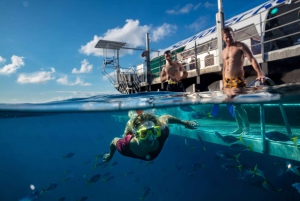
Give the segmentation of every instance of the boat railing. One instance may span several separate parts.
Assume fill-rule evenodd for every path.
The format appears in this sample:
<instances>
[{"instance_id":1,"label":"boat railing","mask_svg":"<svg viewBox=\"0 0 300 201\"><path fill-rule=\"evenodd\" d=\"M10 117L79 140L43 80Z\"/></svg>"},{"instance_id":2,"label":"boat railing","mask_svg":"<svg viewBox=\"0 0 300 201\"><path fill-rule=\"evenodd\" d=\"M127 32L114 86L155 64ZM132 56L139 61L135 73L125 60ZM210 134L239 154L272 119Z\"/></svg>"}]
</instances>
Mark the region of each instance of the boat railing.
<instances>
[{"instance_id":1,"label":"boat railing","mask_svg":"<svg viewBox=\"0 0 300 201\"><path fill-rule=\"evenodd\" d=\"M291 47L300 44L300 27L298 23L300 23L300 2L289 5L280 5L264 11L256 15L255 20L259 19L258 23L254 23L247 26L241 26L250 18L247 18L233 25L234 32L236 40L244 42L251 50L260 63L271 61L267 55L274 53L275 57L272 57L272 60L281 59L281 55L276 53L279 49L286 49L283 51L289 51ZM212 38L211 40L204 43L198 44L195 41L195 45L190 44L188 49L178 50L173 52L174 59L180 63L189 71L195 71L189 75L192 76L199 76L204 73L216 72L220 72L219 54L217 40L216 38ZM143 70L143 72L134 72L130 78L126 78L125 74L121 72L117 72L117 78L115 79L111 76L107 76L111 82L119 86L124 93L130 93L130 91L136 91L149 83L148 77L152 77L152 84L159 83L159 76L165 64L164 56L160 56L153 60L152 60L150 65L151 71ZM105 64L107 68L110 64L110 60L107 60ZM273 8L279 10L279 12L272 13ZM245 65L250 65L250 63L245 59ZM286 53L285 57L289 57L291 55ZM298 51L297 46L294 52ZM151 76L147 74L151 72ZM296 20L295 16L298 16Z\"/></svg>"},{"instance_id":2,"label":"boat railing","mask_svg":"<svg viewBox=\"0 0 300 201\"><path fill-rule=\"evenodd\" d=\"M265 62L265 54L285 48L300 44L300 5L279 14L270 14L273 8L262 12L258 14L260 21L251 25L238 30L234 30L236 40L242 41L249 46L254 55L261 58L260 62ZM183 64L186 70L193 70L197 69L199 70L220 65L216 38L201 44L195 44L195 46L184 50L175 55L175 60ZM151 68L152 74L154 78L159 77L164 64L162 56L157 62L152 65L156 67ZM285 20L284 18L288 19L292 18L294 19L294 14L299 16L296 20ZM286 5L281 5L274 9L279 9ZM279 25L279 21L283 21L285 22ZM244 19L238 23L244 23Z\"/></svg>"},{"instance_id":3,"label":"boat railing","mask_svg":"<svg viewBox=\"0 0 300 201\"><path fill-rule=\"evenodd\" d=\"M125 94L129 94L138 92L140 89L140 85L141 81L138 76L136 68L137 67L123 68L120 67L120 71L118 74L118 79L117 77L118 82L114 85L118 85L116 87L121 93Z\"/></svg>"}]
</instances>

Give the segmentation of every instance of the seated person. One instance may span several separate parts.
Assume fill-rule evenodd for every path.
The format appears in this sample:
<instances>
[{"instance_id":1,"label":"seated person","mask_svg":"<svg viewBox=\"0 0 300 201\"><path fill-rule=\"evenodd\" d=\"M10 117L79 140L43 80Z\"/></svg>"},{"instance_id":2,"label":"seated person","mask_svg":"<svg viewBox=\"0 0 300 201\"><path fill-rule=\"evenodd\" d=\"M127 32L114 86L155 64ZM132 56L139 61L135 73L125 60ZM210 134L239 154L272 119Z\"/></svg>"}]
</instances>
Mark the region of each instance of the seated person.
<instances>
[{"instance_id":1,"label":"seated person","mask_svg":"<svg viewBox=\"0 0 300 201\"><path fill-rule=\"evenodd\" d=\"M108 162L112 159L114 154L117 149L121 155L128 157L135 158L148 161L153 160L159 155L170 132L168 125L173 123L178 124L184 125L187 129L195 129L199 126L197 122L193 121L186 121L182 120L170 115L163 115L159 118L153 114L140 112L136 115L132 119L128 121L126 126L125 131L123 138L114 138L110 145L110 152L105 154L103 157L103 162Z\"/></svg>"}]
</instances>

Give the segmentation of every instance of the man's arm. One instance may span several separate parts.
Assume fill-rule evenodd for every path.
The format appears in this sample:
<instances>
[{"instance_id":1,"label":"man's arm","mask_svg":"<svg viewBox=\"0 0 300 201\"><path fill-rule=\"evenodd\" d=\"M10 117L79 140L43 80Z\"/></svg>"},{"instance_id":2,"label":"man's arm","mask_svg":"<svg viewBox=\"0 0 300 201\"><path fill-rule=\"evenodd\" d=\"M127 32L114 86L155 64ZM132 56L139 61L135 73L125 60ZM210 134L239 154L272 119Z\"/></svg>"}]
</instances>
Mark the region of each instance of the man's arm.
<instances>
[{"instance_id":1,"label":"man's arm","mask_svg":"<svg viewBox=\"0 0 300 201\"><path fill-rule=\"evenodd\" d=\"M161 72L160 77L161 82L165 82L168 78L165 68L167 67L165 66L164 66Z\"/></svg>"},{"instance_id":2,"label":"man's arm","mask_svg":"<svg viewBox=\"0 0 300 201\"><path fill-rule=\"evenodd\" d=\"M181 64L177 62L177 63L179 66L179 70L183 72L183 74L180 79L181 80L176 80L179 81L180 81L186 78L187 78L188 74L188 73L182 64Z\"/></svg>"},{"instance_id":3,"label":"man's arm","mask_svg":"<svg viewBox=\"0 0 300 201\"><path fill-rule=\"evenodd\" d=\"M197 122L193 121L186 121L182 120L170 115L163 115L160 117L160 121L165 124L179 124L185 126L186 128L193 129L197 129L195 128L199 126L199 124Z\"/></svg>"},{"instance_id":4,"label":"man's arm","mask_svg":"<svg viewBox=\"0 0 300 201\"><path fill-rule=\"evenodd\" d=\"M252 65L254 69L257 73L258 76L257 79L258 80L262 81L263 84L265 80L265 75L257 61L252 52L247 45L241 42L241 48L244 54L248 59Z\"/></svg>"}]
</instances>

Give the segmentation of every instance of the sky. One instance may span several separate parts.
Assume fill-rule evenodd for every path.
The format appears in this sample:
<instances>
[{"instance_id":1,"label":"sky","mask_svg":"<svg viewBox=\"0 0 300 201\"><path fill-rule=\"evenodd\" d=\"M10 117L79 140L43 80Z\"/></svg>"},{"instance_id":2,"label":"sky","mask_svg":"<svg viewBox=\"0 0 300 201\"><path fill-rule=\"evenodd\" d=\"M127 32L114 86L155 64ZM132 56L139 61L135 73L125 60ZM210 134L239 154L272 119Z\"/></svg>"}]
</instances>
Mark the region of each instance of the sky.
<instances>
[{"instance_id":1,"label":"sky","mask_svg":"<svg viewBox=\"0 0 300 201\"><path fill-rule=\"evenodd\" d=\"M108 1L98 0L75 1L71 0L0 0L0 22L1 26L0 37L0 103L36 103L62 100L71 98L82 97L104 94L114 94L119 93L102 73L102 63L107 52L94 48L99 39L124 42L127 46L137 48L145 48L146 38L146 32L150 37L150 48L154 50L162 50L176 43L215 25L215 16L218 11L217 0L191 0L183 1L175 0L171 1L149 0L138 1L134 0L128 1L112 0ZM245 0L223 0L224 11L226 20L242 12L246 11L267 1L268 0L254 0L250 2ZM142 51L122 51L120 58L120 68L129 68L143 63L145 59L140 56Z\"/></svg>"}]
</instances>

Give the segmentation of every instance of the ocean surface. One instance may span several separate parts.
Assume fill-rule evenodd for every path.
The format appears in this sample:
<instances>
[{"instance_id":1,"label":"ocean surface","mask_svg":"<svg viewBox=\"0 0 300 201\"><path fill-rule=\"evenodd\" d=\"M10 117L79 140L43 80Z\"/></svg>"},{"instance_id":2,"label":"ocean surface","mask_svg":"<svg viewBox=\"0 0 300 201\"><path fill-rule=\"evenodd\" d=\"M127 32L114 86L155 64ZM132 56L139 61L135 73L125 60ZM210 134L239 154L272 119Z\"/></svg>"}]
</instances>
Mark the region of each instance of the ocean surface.
<instances>
[{"instance_id":1,"label":"ocean surface","mask_svg":"<svg viewBox=\"0 0 300 201\"><path fill-rule=\"evenodd\" d=\"M122 200L169 201L235 201L239 200L248 201L300 201L300 194L294 185L300 182L300 173L296 171L300 163L299 153L300 139L294 142L287 140L273 141L265 137L267 143L273 142L288 153L280 153L281 148L274 154L263 153L257 146L254 151L247 149L237 151L231 148L232 144L243 144L250 147L252 141L259 144L261 139L261 112L264 110L265 132L276 131L291 138L300 135L300 110L299 87L294 85L281 87L265 88L256 92L236 96L230 100L223 94L218 92L194 93L147 92L129 95L105 95L38 104L0 104L0 201L85 201L118 201ZM159 116L169 114L181 119L197 121L200 125L196 130L190 130L180 125L170 124L171 134L167 140L160 155L154 161L143 161L126 157L117 152L109 163L101 164L103 153L108 152L110 143L114 137L121 137L129 117L128 110L142 110ZM238 126L230 110L231 104L242 104L247 112L251 128L249 136L242 136L243 142L226 143L216 136L216 131L225 137ZM284 109L292 135L288 135L280 104ZM233 158L224 159L216 154L220 152L230 154ZM92 177L100 174L100 179L92 183ZM291 165L295 171L291 171Z\"/></svg>"}]
</instances>

